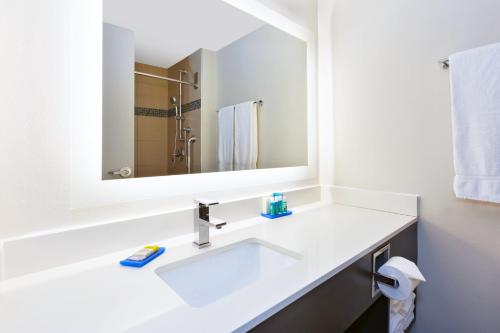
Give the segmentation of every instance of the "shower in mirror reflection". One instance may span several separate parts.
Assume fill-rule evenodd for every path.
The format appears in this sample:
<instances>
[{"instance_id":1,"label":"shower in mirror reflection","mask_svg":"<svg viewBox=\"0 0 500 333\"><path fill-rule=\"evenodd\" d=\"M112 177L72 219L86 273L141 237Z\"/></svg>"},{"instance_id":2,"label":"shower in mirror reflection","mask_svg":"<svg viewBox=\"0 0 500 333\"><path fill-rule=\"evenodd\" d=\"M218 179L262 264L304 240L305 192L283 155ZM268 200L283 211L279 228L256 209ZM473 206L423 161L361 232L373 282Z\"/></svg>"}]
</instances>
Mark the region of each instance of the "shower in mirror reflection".
<instances>
[{"instance_id":1,"label":"shower in mirror reflection","mask_svg":"<svg viewBox=\"0 0 500 333\"><path fill-rule=\"evenodd\" d=\"M196 130L192 128L193 117L187 116L184 111L184 105L187 112L197 111L189 107L192 100L198 98L197 90L201 90L197 80L197 73L191 74L191 70L197 70L196 68L184 69L184 65L193 67L194 61L189 63L177 64L168 69L142 64L137 64L140 70L135 70L136 80L136 116L149 116L146 120L142 117L136 117L136 136L139 141L144 137L144 141L138 142L136 152L136 167L138 177L187 173L193 172L192 162L199 160L199 157L192 154L187 158L188 151L193 152L193 147L187 147L189 141L189 145L195 144L196 140L188 141ZM152 142L156 127L160 126L160 123L165 123L161 127L162 136L157 139L158 145ZM144 114L138 114L137 107L153 108ZM160 167L148 174L143 173L149 170L155 162ZM141 82L149 79L149 85L145 86ZM156 70L161 71L161 75L153 74ZM155 105L161 108L155 113ZM150 127L144 127L144 122L148 123Z\"/></svg>"},{"instance_id":2,"label":"shower in mirror reflection","mask_svg":"<svg viewBox=\"0 0 500 333\"><path fill-rule=\"evenodd\" d=\"M174 165L177 161L186 163L187 172L189 175L192 171L192 145L196 142L197 138L195 137L189 137L193 128L188 126L184 127L183 122L184 118L182 113L183 97L182 93L184 84L191 85L196 89L198 89L197 82L191 83L187 81L184 81L184 75L188 74L188 71L184 69L179 69L178 90L179 103L177 103L177 97L172 95L170 98L170 102L175 110L175 134L173 138L173 154L171 154L171 160ZM180 144L182 148L178 148Z\"/></svg>"},{"instance_id":3,"label":"shower in mirror reflection","mask_svg":"<svg viewBox=\"0 0 500 333\"><path fill-rule=\"evenodd\" d=\"M170 99L171 104L174 106L175 110L175 116L176 122L175 127L174 146L173 151L175 152L171 155L172 159L172 162L175 163L176 158L179 157L180 153L177 149L177 143L178 139L179 127L178 123L180 119L179 112L179 108L177 104L177 100L175 96L171 96Z\"/></svg>"},{"instance_id":4,"label":"shower in mirror reflection","mask_svg":"<svg viewBox=\"0 0 500 333\"><path fill-rule=\"evenodd\" d=\"M218 167L218 119L216 110L228 105L237 105L245 101L265 100L267 110L258 117L258 160L245 158L230 167L236 170L305 166L308 162L307 105L307 46L305 42L231 6L222 0L145 0L140 2L132 0L104 0L104 26L113 26L112 33L104 34L103 75L103 141L103 179L111 171L131 164L134 177L144 177L214 172L224 170ZM180 18L174 15L165 20L163 14L168 13L190 13L190 24L186 26L184 17ZM121 122L126 123L119 132L114 131ZM130 159L118 161L117 157L126 155ZM251 148L243 155L254 156ZM164 34L173 30L176 34ZM236 134L244 133L245 127Z\"/></svg>"}]
</instances>

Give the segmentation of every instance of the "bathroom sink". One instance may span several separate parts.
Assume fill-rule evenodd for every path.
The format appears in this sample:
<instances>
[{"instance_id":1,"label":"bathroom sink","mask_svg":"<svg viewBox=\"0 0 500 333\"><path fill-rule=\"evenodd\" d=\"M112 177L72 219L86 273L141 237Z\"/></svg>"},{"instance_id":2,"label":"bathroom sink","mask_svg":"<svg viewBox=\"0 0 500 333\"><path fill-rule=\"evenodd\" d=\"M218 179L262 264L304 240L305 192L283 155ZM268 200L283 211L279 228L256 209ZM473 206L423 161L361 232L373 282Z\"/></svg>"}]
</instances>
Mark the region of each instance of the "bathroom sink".
<instances>
[{"instance_id":1,"label":"bathroom sink","mask_svg":"<svg viewBox=\"0 0 500 333\"><path fill-rule=\"evenodd\" d=\"M237 243L172 264L161 267L156 270L157 275L168 285L188 304L193 307L203 307L251 284L257 281L271 276L277 272L293 264L299 260L298 255L286 250L255 239Z\"/></svg>"}]
</instances>

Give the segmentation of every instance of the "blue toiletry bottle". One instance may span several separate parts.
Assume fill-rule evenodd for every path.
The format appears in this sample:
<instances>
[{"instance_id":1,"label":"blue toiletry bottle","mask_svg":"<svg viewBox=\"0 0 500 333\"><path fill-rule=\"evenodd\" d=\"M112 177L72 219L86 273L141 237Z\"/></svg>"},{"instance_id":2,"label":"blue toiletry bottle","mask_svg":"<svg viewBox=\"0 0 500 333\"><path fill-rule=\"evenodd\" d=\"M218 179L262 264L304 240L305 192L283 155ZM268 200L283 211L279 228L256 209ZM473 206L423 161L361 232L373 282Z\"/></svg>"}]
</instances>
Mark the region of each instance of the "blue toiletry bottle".
<instances>
[{"instance_id":1,"label":"blue toiletry bottle","mask_svg":"<svg viewBox=\"0 0 500 333\"><path fill-rule=\"evenodd\" d=\"M275 197L273 196L272 196L269 201L269 209L268 214L271 215L275 215L276 213Z\"/></svg>"},{"instance_id":2,"label":"blue toiletry bottle","mask_svg":"<svg viewBox=\"0 0 500 333\"><path fill-rule=\"evenodd\" d=\"M274 215L278 215L282 213L283 213L282 204L283 198L283 194L281 193L274 193L273 195L275 207L274 211Z\"/></svg>"},{"instance_id":3,"label":"blue toiletry bottle","mask_svg":"<svg viewBox=\"0 0 500 333\"><path fill-rule=\"evenodd\" d=\"M287 203L287 199L284 195L281 203L281 207L282 213L286 213L288 210Z\"/></svg>"}]
</instances>

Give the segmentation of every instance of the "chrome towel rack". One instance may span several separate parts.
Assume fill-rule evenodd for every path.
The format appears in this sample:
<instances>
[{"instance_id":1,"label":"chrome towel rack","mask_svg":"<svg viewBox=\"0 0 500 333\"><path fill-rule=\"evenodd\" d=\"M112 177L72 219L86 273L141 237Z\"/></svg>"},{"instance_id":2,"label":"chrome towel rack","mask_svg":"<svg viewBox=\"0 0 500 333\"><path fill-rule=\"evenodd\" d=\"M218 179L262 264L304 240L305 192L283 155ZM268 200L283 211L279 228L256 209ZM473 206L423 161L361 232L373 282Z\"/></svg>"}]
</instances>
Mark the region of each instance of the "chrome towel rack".
<instances>
[{"instance_id":1,"label":"chrome towel rack","mask_svg":"<svg viewBox=\"0 0 500 333\"><path fill-rule=\"evenodd\" d=\"M442 68L446 70L447 69L449 69L450 65L449 59L447 58L443 58L445 59L441 59L437 62L442 66Z\"/></svg>"},{"instance_id":2,"label":"chrome towel rack","mask_svg":"<svg viewBox=\"0 0 500 333\"><path fill-rule=\"evenodd\" d=\"M261 107L264 105L264 104L263 100L259 100L257 101L253 101L254 104L258 104L260 108ZM219 112L219 110L216 110L216 112Z\"/></svg>"}]
</instances>

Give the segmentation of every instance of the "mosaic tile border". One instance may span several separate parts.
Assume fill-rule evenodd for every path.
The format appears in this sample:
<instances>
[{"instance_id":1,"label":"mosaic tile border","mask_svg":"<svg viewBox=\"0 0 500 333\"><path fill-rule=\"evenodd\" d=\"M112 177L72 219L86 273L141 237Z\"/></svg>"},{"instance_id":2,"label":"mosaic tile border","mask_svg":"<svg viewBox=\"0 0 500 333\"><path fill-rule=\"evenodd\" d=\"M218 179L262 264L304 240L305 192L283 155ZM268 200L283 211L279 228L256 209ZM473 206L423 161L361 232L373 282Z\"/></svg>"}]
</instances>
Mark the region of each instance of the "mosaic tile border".
<instances>
[{"instance_id":1,"label":"mosaic tile border","mask_svg":"<svg viewBox=\"0 0 500 333\"><path fill-rule=\"evenodd\" d=\"M182 110L183 112L187 112L196 110L201 109L201 99L199 99L182 105ZM175 115L175 109L172 109L173 115Z\"/></svg>"},{"instance_id":2,"label":"mosaic tile border","mask_svg":"<svg viewBox=\"0 0 500 333\"><path fill-rule=\"evenodd\" d=\"M149 108L135 107L135 115L137 116L141 116L160 117L168 117L169 110L166 110Z\"/></svg>"},{"instance_id":3,"label":"mosaic tile border","mask_svg":"<svg viewBox=\"0 0 500 333\"><path fill-rule=\"evenodd\" d=\"M135 107L135 115L139 116L162 117L175 117L175 108L167 109L169 110L161 109ZM196 110L201 109L201 99L196 100L182 105L182 112L188 112Z\"/></svg>"}]
</instances>

